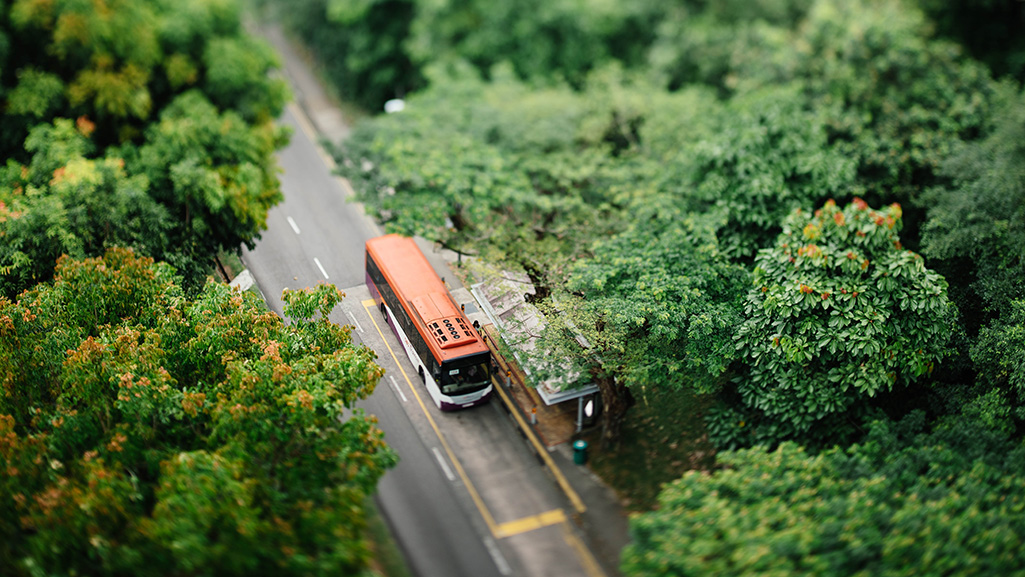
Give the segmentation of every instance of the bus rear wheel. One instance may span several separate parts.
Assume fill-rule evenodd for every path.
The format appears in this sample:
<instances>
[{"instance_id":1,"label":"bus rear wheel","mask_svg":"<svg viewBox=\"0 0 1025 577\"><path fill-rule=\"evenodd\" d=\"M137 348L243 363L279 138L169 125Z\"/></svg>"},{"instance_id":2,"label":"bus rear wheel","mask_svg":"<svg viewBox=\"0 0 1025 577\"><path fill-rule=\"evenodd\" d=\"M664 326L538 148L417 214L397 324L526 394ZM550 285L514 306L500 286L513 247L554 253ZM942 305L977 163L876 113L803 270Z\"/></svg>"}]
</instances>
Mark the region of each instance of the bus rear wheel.
<instances>
[{"instance_id":1,"label":"bus rear wheel","mask_svg":"<svg viewBox=\"0 0 1025 577\"><path fill-rule=\"evenodd\" d=\"M379 306L379 307L381 314L387 318L386 306L383 300Z\"/></svg>"},{"instance_id":2,"label":"bus rear wheel","mask_svg":"<svg viewBox=\"0 0 1025 577\"><path fill-rule=\"evenodd\" d=\"M422 366L418 369L420 380L424 383L426 382L425 375L424 371Z\"/></svg>"}]
</instances>

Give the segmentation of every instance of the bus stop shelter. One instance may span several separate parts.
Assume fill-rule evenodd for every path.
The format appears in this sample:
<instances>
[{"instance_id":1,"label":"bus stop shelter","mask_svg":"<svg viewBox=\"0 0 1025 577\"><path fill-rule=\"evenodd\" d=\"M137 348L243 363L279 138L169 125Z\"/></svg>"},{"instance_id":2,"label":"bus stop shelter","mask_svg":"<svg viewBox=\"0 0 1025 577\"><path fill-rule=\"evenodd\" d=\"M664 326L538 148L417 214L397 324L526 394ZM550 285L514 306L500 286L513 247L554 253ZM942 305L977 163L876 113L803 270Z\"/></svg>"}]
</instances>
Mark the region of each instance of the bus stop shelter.
<instances>
[{"instance_id":1,"label":"bus stop shelter","mask_svg":"<svg viewBox=\"0 0 1025 577\"><path fill-rule=\"evenodd\" d=\"M537 334L543 326L543 317L535 307L526 301L526 295L534 294L534 288L526 274L505 271L473 286L470 290L482 314L493 327L511 352L513 359L504 358L510 372L516 372L526 387L532 388L545 406L550 407L576 401L575 432L580 432L583 427L593 421L597 414L600 397L599 389L595 384L584 381L582 375L572 373L569 369L560 378L543 380L535 378L530 362L530 354L533 350L534 343L530 335ZM514 377L508 374L500 376L500 380Z\"/></svg>"}]
</instances>

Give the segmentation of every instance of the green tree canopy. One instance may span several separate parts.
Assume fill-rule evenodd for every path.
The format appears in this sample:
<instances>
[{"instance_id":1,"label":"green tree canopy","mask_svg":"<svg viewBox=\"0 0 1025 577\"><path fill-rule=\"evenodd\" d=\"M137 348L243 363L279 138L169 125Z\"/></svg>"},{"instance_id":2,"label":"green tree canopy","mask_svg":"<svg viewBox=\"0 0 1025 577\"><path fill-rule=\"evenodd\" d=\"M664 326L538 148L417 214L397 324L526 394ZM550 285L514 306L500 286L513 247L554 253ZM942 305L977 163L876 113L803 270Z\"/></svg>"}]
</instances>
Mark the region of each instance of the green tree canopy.
<instances>
[{"instance_id":1,"label":"green tree canopy","mask_svg":"<svg viewBox=\"0 0 1025 577\"><path fill-rule=\"evenodd\" d=\"M725 99L770 88L788 86L804 95L798 107L813 113L812 125L828 145L811 147L823 154L838 156L855 169L849 194L862 196L875 204L901 203L906 207L909 245L916 246L924 205L920 194L937 183L937 169L959 139L977 137L991 111L994 86L985 67L966 57L957 45L931 37L932 26L914 2L903 0L816 0L812 2L761 2L758 9L722 12L711 7L695 16L685 11L677 16L676 26L665 26L652 51L653 73L670 87L698 84L714 86ZM791 112L784 118L797 120L801 113Z\"/></svg>"},{"instance_id":2,"label":"green tree canopy","mask_svg":"<svg viewBox=\"0 0 1025 577\"><path fill-rule=\"evenodd\" d=\"M507 70L488 83L471 70L460 69L451 74L438 70L447 79L411 99L405 111L357 127L338 153L343 173L352 179L362 202L392 231L421 235L452 249L510 259L533 275L539 285L547 284L546 275L560 277L580 251L594 240L623 228L622 210L632 197L650 192L652 164L628 152L635 128L630 127L639 111L649 109L642 92L613 70L593 76L593 91L580 95L564 86L534 91ZM615 97L596 96L610 91Z\"/></svg>"},{"instance_id":3,"label":"green tree canopy","mask_svg":"<svg viewBox=\"0 0 1025 577\"><path fill-rule=\"evenodd\" d=\"M677 207L653 201L638 202L635 210L636 222L623 232L593 245L591 256L575 262L566 281L540 309L545 313L545 328L535 338L529 360L539 379L563 379L568 374L581 375L581 381L597 383L602 393L604 440L618 442L619 429L637 389L679 390L686 387L712 391L735 357L732 334L740 322L745 270L730 263L719 250L714 232L719 220L706 215L686 215Z\"/></svg>"},{"instance_id":4,"label":"green tree canopy","mask_svg":"<svg viewBox=\"0 0 1025 577\"><path fill-rule=\"evenodd\" d=\"M943 376L949 385L953 402L975 404L988 421L994 419L1013 429L1016 425L1005 420L1013 416L1019 426L1025 419L1025 391L1022 387L1022 328L1021 303L1025 296L1025 153L1020 144L1025 137L1025 92L1009 87L1001 91L999 112L991 118L984 138L971 142L959 143L941 168L948 182L929 191L927 198L930 204L923 237L923 252L949 280L951 296L961 311L960 320L968 340L961 351L961 361L967 367L958 373ZM965 387L974 378L977 387Z\"/></svg>"},{"instance_id":5,"label":"green tree canopy","mask_svg":"<svg viewBox=\"0 0 1025 577\"><path fill-rule=\"evenodd\" d=\"M929 221L924 229L923 252L938 263L957 289L962 305L976 324L972 330L1007 309L1009 301L1025 295L1022 257L1025 253L1025 152L1021 144L1025 138L1025 90L1004 89L997 113L990 120L985 138L969 143L958 143L954 153L944 163L942 173L950 182L929 191Z\"/></svg>"},{"instance_id":6,"label":"green tree canopy","mask_svg":"<svg viewBox=\"0 0 1025 577\"><path fill-rule=\"evenodd\" d=\"M190 272L194 262L209 259L219 250L234 251L243 243L251 248L266 224L267 211L282 199L276 172L275 151L287 142L287 130L267 122L253 125L231 110L220 112L200 91L189 91L179 96L162 111L160 121L148 127L145 141L137 148L125 148L126 167L134 173L145 175L150 185L149 193L175 218L171 241L172 250L158 256Z\"/></svg>"},{"instance_id":7,"label":"green tree canopy","mask_svg":"<svg viewBox=\"0 0 1025 577\"><path fill-rule=\"evenodd\" d=\"M238 3L234 0L186 0L178 2L163 0L108 0L98 5L70 0L47 2L20 0L4 4L1 22L17 50L10 52L2 67L8 113L4 120L0 148L6 157L26 159L19 149L30 127L57 117L75 118L84 116L97 126L93 139L100 147L138 139L160 111L180 92L199 86L222 108L239 110L249 122L270 121L280 113L286 97L283 81L268 78L266 73L277 61L265 46L250 39L242 33Z\"/></svg>"},{"instance_id":8,"label":"green tree canopy","mask_svg":"<svg viewBox=\"0 0 1025 577\"><path fill-rule=\"evenodd\" d=\"M411 33L411 27L421 3L412 0L261 0L257 4L265 9L265 17L283 24L300 38L318 58L318 63L337 91L347 101L371 110L380 111L384 102L392 98L401 98L425 85L421 65L415 64L407 46Z\"/></svg>"},{"instance_id":9,"label":"green tree canopy","mask_svg":"<svg viewBox=\"0 0 1025 577\"><path fill-rule=\"evenodd\" d=\"M1000 319L983 328L971 349L970 353L979 373L979 381L989 390L984 394L994 405L983 418L998 428L1014 431L1015 425L1007 418L1012 416L1020 423L1025 422L1025 298L1010 302Z\"/></svg>"},{"instance_id":10,"label":"green tree canopy","mask_svg":"<svg viewBox=\"0 0 1025 577\"><path fill-rule=\"evenodd\" d=\"M620 3L589 0L515 0L497 5L481 0L445 0L440 2L419 2L408 45L415 61L422 65L448 57L456 57L472 63L480 72L487 74L495 64L506 62L524 79L546 79L560 77L579 87L583 85L588 72L613 60L632 66L642 61L647 47L653 38L656 23L664 10L658 3L646 0L627 3Z\"/></svg>"},{"instance_id":11,"label":"green tree canopy","mask_svg":"<svg viewBox=\"0 0 1025 577\"><path fill-rule=\"evenodd\" d=\"M931 433L923 431L924 414L918 413L898 425L876 423L862 444L814 455L789 442L766 454L762 447L718 454L721 470L711 473L691 472L664 487L657 510L630 519L632 541L622 553L622 570L628 576L730 575L905 575L910 568L922 575L1014 575L1022 573L1025 519L1020 513L1025 504L1025 481L1019 464L1025 459L1025 445L964 420L948 420Z\"/></svg>"},{"instance_id":12,"label":"green tree canopy","mask_svg":"<svg viewBox=\"0 0 1025 577\"><path fill-rule=\"evenodd\" d=\"M37 281L49 280L58 255L98 256L109 246L128 246L177 266L190 293L198 292L218 250L233 251L257 238L269 207L281 200L273 152L286 142L287 132L273 124L288 97L284 82L267 74L277 61L266 45L243 34L236 0L170 2L166 0L90 2L20 0L0 6L0 32L19 49L0 54L0 97L6 112L0 126L0 148L8 165L0 171L0 224L5 243L0 249L0 290L10 298Z\"/></svg>"},{"instance_id":13,"label":"green tree canopy","mask_svg":"<svg viewBox=\"0 0 1025 577\"><path fill-rule=\"evenodd\" d=\"M929 268L958 275L952 294L966 316L961 294L971 296L974 269L961 267L968 258L925 261L899 244L917 249L928 204L943 218L926 224L928 257L936 259L944 229L969 237L973 229L958 224L970 216L988 231L977 251L1007 257L993 262L986 291L1001 290L1003 302L1020 300L1014 226L962 210L970 186L986 187L987 158L1000 158L987 179L1009 175L990 204L1012 215L1016 171L998 168L1017 161L1010 143L1020 122L1010 111L1008 92L955 44L934 37L931 23L913 0L766 0L757 2L685 2L669 7L640 6L638 13L659 14L651 44L648 68L628 63L590 68L582 80L524 82L516 64L490 66L486 73L443 52L425 68L431 87L408 98L405 111L364 122L340 152L339 163L372 213L394 231L422 235L456 251L512 263L529 274L553 317L578 315L570 325L549 324L550 349L580 361L575 369L621 388L611 399L627 398L629 377L646 387L697 358L683 342L658 358L649 338L687 334L701 307L652 303L646 291L632 289L649 270L687 277L664 283L666 294L686 294L688 266L707 271L677 248L715 245L714 270L727 262L754 267L758 280L732 356L707 347L698 367L730 367L709 378L697 370L681 380L688 386L711 391L729 376L739 378L719 391L727 409L711 420L714 437L724 442L774 442L797 435L832 437L862 420L872 398L896 390L908 398L894 413L938 400L950 409L952 395L929 386L949 335L974 340L979 331L957 332L943 279ZM816 225L824 239L800 238L809 222L786 224L792 210L864 198L879 210L827 207ZM468 3L432 3L427 12L476 18L478 9ZM706 292L708 306L727 319L735 291ZM454 42L486 52L485 42L505 43L515 30L486 39L450 34ZM958 367L995 356L964 341ZM986 333L990 343L1016 338L1009 321ZM479 15L483 20L531 19L503 8ZM696 222L693 239L662 233ZM621 18L634 7L594 12L595 18ZM1006 383L978 406L1001 397L1014 404ZM369 2L343 12L355 22ZM777 239L784 224L799 243ZM525 30L558 12L555 4ZM426 32L415 27L420 49ZM657 323L664 310L674 320ZM987 242L1005 236L1012 244Z\"/></svg>"},{"instance_id":14,"label":"green tree canopy","mask_svg":"<svg viewBox=\"0 0 1025 577\"><path fill-rule=\"evenodd\" d=\"M52 124L41 124L32 129L25 148L33 154L31 165L25 166L12 162L4 169L0 169L0 236L4 241L0 247L0 293L12 296L51 276L56 260L64 253L78 258L101 253L111 246L134 247L144 254L163 255L169 253L168 238L173 226L166 209L148 194L148 181L141 175L130 175L123 160L111 157L99 159L87 158L92 146L87 136L88 125L60 118Z\"/></svg>"},{"instance_id":15,"label":"green tree canopy","mask_svg":"<svg viewBox=\"0 0 1025 577\"><path fill-rule=\"evenodd\" d=\"M794 209L819 205L827 199L848 197L858 189L856 161L831 144L825 116L820 112L809 112L804 97L795 85L760 90L737 96L713 111L715 131L703 139L680 148L669 168L662 170L666 188L679 190L678 194L694 211L705 211L712 207L724 208L727 219L717 232L724 251L736 260L749 261L759 249L770 246L779 233L781 223Z\"/></svg>"},{"instance_id":16,"label":"green tree canopy","mask_svg":"<svg viewBox=\"0 0 1025 577\"><path fill-rule=\"evenodd\" d=\"M513 0L499 4L478 0L303 0L299 1L261 0L275 20L283 21L301 36L323 61L327 74L344 97L376 112L388 98L400 98L440 80L429 72L434 65L469 65L482 76L490 76L496 67L510 69L521 79L540 82L563 81L581 89L590 72L614 61L632 66L641 64L666 7L650 0L620 3L597 0Z\"/></svg>"},{"instance_id":17,"label":"green tree canopy","mask_svg":"<svg viewBox=\"0 0 1025 577\"><path fill-rule=\"evenodd\" d=\"M370 394L383 373L372 351L352 345L348 328L331 324L325 317L344 295L329 284L286 295L286 313L294 317L291 326L259 306L254 296L210 282L194 301L184 297L169 266L114 249L101 258L59 261L55 280L23 293L16 302L0 298L0 453L6 468L0 480L0 563L14 574L247 574L270 566L283 575L333 571L351 574L365 567L370 553L362 536L365 502L382 473L396 461L372 418L353 408L355 401Z\"/></svg>"},{"instance_id":18,"label":"green tree canopy","mask_svg":"<svg viewBox=\"0 0 1025 577\"><path fill-rule=\"evenodd\" d=\"M998 78L1007 75L1012 76L1020 83L1025 81L1025 38L1019 32L1025 20L1025 6L1015 0L920 0L919 4L935 23L939 34L958 41L977 59L987 64Z\"/></svg>"},{"instance_id":19,"label":"green tree canopy","mask_svg":"<svg viewBox=\"0 0 1025 577\"><path fill-rule=\"evenodd\" d=\"M879 203L898 201L918 210L923 189L935 183L936 171L955 141L978 134L988 114L993 85L985 68L964 56L958 46L929 37L930 25L914 4L900 0L873 0L855 1L819 0L814 4L795 44L799 47L794 77L806 84L809 98L829 113L830 139L841 143L841 151L857 159L866 196ZM913 234L916 239L920 216L915 218Z\"/></svg>"}]
</instances>

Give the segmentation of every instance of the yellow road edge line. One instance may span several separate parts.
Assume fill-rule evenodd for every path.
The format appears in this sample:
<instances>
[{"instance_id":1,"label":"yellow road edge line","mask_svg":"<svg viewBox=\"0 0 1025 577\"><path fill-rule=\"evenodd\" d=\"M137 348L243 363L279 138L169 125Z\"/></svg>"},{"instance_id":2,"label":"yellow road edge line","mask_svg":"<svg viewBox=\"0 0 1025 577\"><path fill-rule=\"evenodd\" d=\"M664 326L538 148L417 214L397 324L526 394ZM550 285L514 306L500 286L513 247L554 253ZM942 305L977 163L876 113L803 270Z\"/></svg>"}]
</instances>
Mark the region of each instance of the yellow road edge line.
<instances>
[{"instance_id":1,"label":"yellow road edge line","mask_svg":"<svg viewBox=\"0 0 1025 577\"><path fill-rule=\"evenodd\" d=\"M290 101L285 107L295 116L300 126L300 128L312 142L316 143L317 141L316 131L309 119L307 117L304 110L294 101Z\"/></svg>"},{"instance_id":2,"label":"yellow road edge line","mask_svg":"<svg viewBox=\"0 0 1025 577\"><path fill-rule=\"evenodd\" d=\"M336 163L327 151L323 149L320 143L320 136L316 129L303 109L293 101L287 105L288 109L296 118L301 130L305 133L313 145L322 161L329 170L332 176L337 176L333 173L337 167Z\"/></svg>"},{"instance_id":3,"label":"yellow road edge line","mask_svg":"<svg viewBox=\"0 0 1025 577\"><path fill-rule=\"evenodd\" d=\"M425 405L421 397L402 367L401 363L385 337L379 325L367 306L363 306L396 363L407 384L417 400L420 407L438 438L459 476L470 493L471 498L481 514L491 534L496 536L496 529L497 525L492 515L485 505L483 500L470 480Z\"/></svg>"},{"instance_id":4,"label":"yellow road edge line","mask_svg":"<svg viewBox=\"0 0 1025 577\"><path fill-rule=\"evenodd\" d=\"M335 175L339 181L347 196L351 197L355 197L356 193L350 182L346 177Z\"/></svg>"},{"instance_id":5,"label":"yellow road edge line","mask_svg":"<svg viewBox=\"0 0 1025 577\"><path fill-rule=\"evenodd\" d=\"M364 307L365 309L371 307L377 306L377 304L376 300L371 298L372 299L364 299L361 303Z\"/></svg>"},{"instance_id":6,"label":"yellow road edge line","mask_svg":"<svg viewBox=\"0 0 1025 577\"><path fill-rule=\"evenodd\" d=\"M555 509L540 514L507 522L497 525L495 536L498 538L504 538L528 532L553 525L560 524L568 520L562 509Z\"/></svg>"},{"instance_id":7,"label":"yellow road edge line","mask_svg":"<svg viewBox=\"0 0 1025 577\"><path fill-rule=\"evenodd\" d=\"M562 523L565 540L571 547L575 549L583 565L585 570L590 577L607 577L600 565L585 544L577 537L568 521Z\"/></svg>"},{"instance_id":8,"label":"yellow road edge line","mask_svg":"<svg viewBox=\"0 0 1025 577\"><path fill-rule=\"evenodd\" d=\"M582 500L566 479L549 454L547 450L537 438L532 428L524 420L518 407L514 405L503 389L503 385L493 379L493 387L497 391L516 420L520 428L527 436L546 465L555 477L557 483L570 500L577 513L582 514L587 510Z\"/></svg>"}]
</instances>

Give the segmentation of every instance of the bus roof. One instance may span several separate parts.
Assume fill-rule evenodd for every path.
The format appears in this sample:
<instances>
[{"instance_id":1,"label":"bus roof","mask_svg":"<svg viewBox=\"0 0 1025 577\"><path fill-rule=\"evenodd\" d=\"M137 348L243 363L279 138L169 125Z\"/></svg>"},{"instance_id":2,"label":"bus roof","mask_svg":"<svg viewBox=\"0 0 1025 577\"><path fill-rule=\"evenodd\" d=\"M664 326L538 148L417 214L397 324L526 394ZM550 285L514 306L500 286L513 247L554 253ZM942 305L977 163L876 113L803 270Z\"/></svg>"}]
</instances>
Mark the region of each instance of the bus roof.
<instances>
[{"instance_id":1,"label":"bus roof","mask_svg":"<svg viewBox=\"0 0 1025 577\"><path fill-rule=\"evenodd\" d=\"M414 321L435 358L442 362L474 354L490 352L457 305L445 286L412 238L391 234L368 240L366 244L367 253L374 261L404 307L407 315Z\"/></svg>"}]
</instances>

